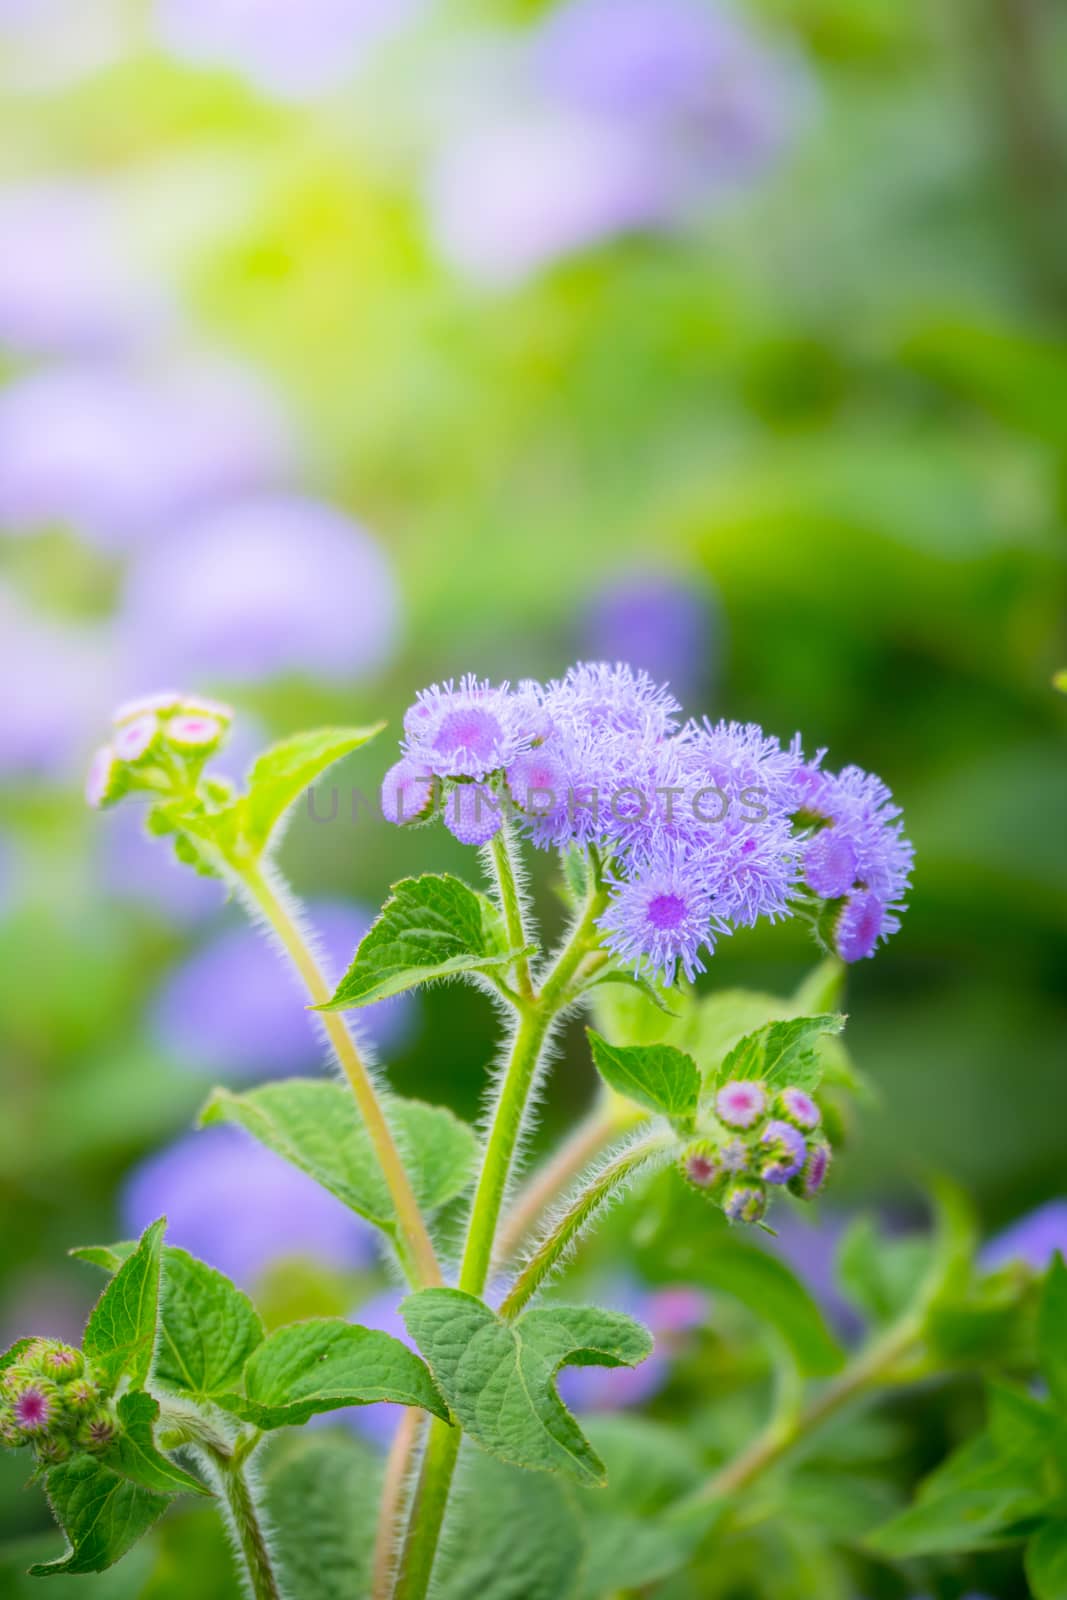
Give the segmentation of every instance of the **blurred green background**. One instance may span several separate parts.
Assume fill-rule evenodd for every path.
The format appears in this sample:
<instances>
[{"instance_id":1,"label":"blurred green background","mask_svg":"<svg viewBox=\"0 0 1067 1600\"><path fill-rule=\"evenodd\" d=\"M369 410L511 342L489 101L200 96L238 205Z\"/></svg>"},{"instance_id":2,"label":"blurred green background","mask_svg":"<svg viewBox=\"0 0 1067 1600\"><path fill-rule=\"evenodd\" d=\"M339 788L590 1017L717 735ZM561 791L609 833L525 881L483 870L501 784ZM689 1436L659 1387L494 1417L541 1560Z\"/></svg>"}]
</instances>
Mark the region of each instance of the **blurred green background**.
<instances>
[{"instance_id":1,"label":"blurred green background","mask_svg":"<svg viewBox=\"0 0 1067 1600\"><path fill-rule=\"evenodd\" d=\"M373 797L405 706L422 684L467 670L504 678L557 673L589 647L590 614L613 584L659 576L705 603L709 622L686 687L688 711L745 718L881 773L902 805L918 863L903 932L849 977L850 1047L879 1092L835 1174L834 1207L873 1197L909 1210L914 1175L932 1164L964 1183L990 1230L1062 1190L1067 1028L1067 701L1049 683L1067 657L1067 13L1037 0L754 0L737 11L803 78L803 104L786 144L756 177L672 226L618 228L499 283L450 261L426 215L424 176L451 111L435 87L452 52L487 29L521 40L549 8L529 3L432 6L351 81L301 95L275 94L228 62L183 61L158 38L150 7L116 5L109 47L73 48L93 6L0 7L0 177L7 190L56 180L106 186L130 261L181 310L161 341L245 362L282 399L300 462L285 484L355 517L391 563L400 610L388 647L366 671L206 672L192 687L224 694L269 737L328 719L392 724L337 780ZM6 738L0 811L0 1321L6 1334L73 1329L100 1286L65 1249L122 1233L117 1194L137 1162L187 1129L212 1078L161 1043L151 1008L168 975L236 916L223 910L178 922L150 897L111 892L98 820L82 808L79 767L104 728L109 695L158 687L132 676L122 595L139 543L93 539L51 514L30 526L12 512L0 534L0 581L19 624L1 611L4 719L56 720L62 751L28 759ZM343 809L331 826L296 817L282 859L299 893L380 904L392 880L413 870L473 870L473 856L439 830L404 833ZM496 1044L490 1005L454 986L426 993L387 1062L391 1083L474 1116ZM724 940L704 983L789 991L816 957L798 927ZM593 1075L577 1030L552 1077L541 1138L557 1133L589 1103ZM12 339L0 369L10 387L70 359L54 342ZM39 642L77 635L90 651L73 675ZM534 862L537 903L549 928L560 919L546 858ZM19 1531L28 1512L8 1463L0 1524ZM156 361L151 349L105 351L110 367ZM181 551L181 519L156 536Z\"/></svg>"}]
</instances>

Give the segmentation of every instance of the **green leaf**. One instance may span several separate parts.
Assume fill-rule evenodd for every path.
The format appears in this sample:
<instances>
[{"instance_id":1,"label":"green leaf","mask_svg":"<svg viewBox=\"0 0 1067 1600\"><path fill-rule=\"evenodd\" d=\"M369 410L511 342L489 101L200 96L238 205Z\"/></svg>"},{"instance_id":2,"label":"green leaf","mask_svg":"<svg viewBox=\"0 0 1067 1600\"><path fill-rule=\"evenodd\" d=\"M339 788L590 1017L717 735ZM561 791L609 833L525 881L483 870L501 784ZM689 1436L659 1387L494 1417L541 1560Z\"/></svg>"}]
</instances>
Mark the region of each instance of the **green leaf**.
<instances>
[{"instance_id":1,"label":"green leaf","mask_svg":"<svg viewBox=\"0 0 1067 1600\"><path fill-rule=\"evenodd\" d=\"M17 1362L25 1351L35 1342L33 1337L25 1337L16 1341L0 1358L0 1374Z\"/></svg>"},{"instance_id":2,"label":"green leaf","mask_svg":"<svg viewBox=\"0 0 1067 1600\"><path fill-rule=\"evenodd\" d=\"M379 1501L382 1457L345 1428L327 1431L307 1430L277 1437L262 1473L274 1549L284 1582L284 1593L303 1600L350 1600L371 1594L375 1528Z\"/></svg>"},{"instance_id":3,"label":"green leaf","mask_svg":"<svg viewBox=\"0 0 1067 1600\"><path fill-rule=\"evenodd\" d=\"M159 1219L145 1231L136 1249L120 1267L95 1306L85 1330L84 1349L107 1388L114 1389L120 1378L126 1375L134 1388L143 1388L149 1376L158 1328L162 1243L166 1219Z\"/></svg>"},{"instance_id":4,"label":"green leaf","mask_svg":"<svg viewBox=\"0 0 1067 1600\"><path fill-rule=\"evenodd\" d=\"M1025 1572L1035 1600L1067 1600L1067 1519L1048 1522L1028 1544L1025 1555Z\"/></svg>"},{"instance_id":5,"label":"green leaf","mask_svg":"<svg viewBox=\"0 0 1067 1600\"><path fill-rule=\"evenodd\" d=\"M640 1591L662 1581L685 1565L706 1532L707 1518L671 1522L671 1507L698 1486L706 1474L698 1452L681 1433L639 1416L602 1416L587 1419L588 1433L607 1466L606 1487L579 1491L578 1504L589 1548L582 1574L581 1600L601 1600L601 1596Z\"/></svg>"},{"instance_id":6,"label":"green leaf","mask_svg":"<svg viewBox=\"0 0 1067 1600\"><path fill-rule=\"evenodd\" d=\"M871 1216L860 1216L849 1226L837 1249L838 1276L845 1294L871 1322L881 1326L891 1322L912 1303L917 1283L921 1282L931 1260L933 1245L929 1236L915 1235L894 1239L884 1236Z\"/></svg>"},{"instance_id":7,"label":"green leaf","mask_svg":"<svg viewBox=\"0 0 1067 1600\"><path fill-rule=\"evenodd\" d=\"M624 1314L589 1308L548 1307L532 1310L512 1324L505 1323L484 1303L457 1289L433 1288L411 1295L401 1303L401 1312L456 1420L481 1447L504 1461L533 1470L559 1472L583 1484L604 1481L603 1464L556 1393L554 1378L563 1365L635 1366L653 1349L649 1332Z\"/></svg>"},{"instance_id":8,"label":"green leaf","mask_svg":"<svg viewBox=\"0 0 1067 1600\"><path fill-rule=\"evenodd\" d=\"M244 1370L244 1395L220 1395L215 1398L222 1408L264 1430L302 1423L317 1413L384 1400L419 1407L449 1421L448 1411L423 1361L400 1341L384 1333L332 1318L316 1319L279 1329L265 1340L250 1358Z\"/></svg>"},{"instance_id":9,"label":"green leaf","mask_svg":"<svg viewBox=\"0 0 1067 1600\"><path fill-rule=\"evenodd\" d=\"M572 1597L583 1565L584 1542L574 1506L563 1484L543 1474L532 1475L480 1453L473 1453L460 1467L454 1513L450 1516L449 1533L434 1568L433 1600L563 1600Z\"/></svg>"},{"instance_id":10,"label":"green leaf","mask_svg":"<svg viewBox=\"0 0 1067 1600\"><path fill-rule=\"evenodd\" d=\"M332 999L321 1010L355 1009L421 984L460 975L499 971L511 965L521 951L509 948L503 918L488 898L451 875L429 875L397 882L389 900L359 946L354 959Z\"/></svg>"},{"instance_id":11,"label":"green leaf","mask_svg":"<svg viewBox=\"0 0 1067 1600\"><path fill-rule=\"evenodd\" d=\"M69 1256L99 1267L110 1273L115 1273L137 1248L137 1241L123 1241L110 1245L96 1245L71 1248L68 1252Z\"/></svg>"},{"instance_id":12,"label":"green leaf","mask_svg":"<svg viewBox=\"0 0 1067 1600\"><path fill-rule=\"evenodd\" d=\"M216 1089L201 1113L202 1126L225 1121L238 1123L262 1143L298 1167L364 1218L388 1230L395 1222L394 1206L371 1140L350 1094L342 1085L325 1080L295 1079L269 1084L241 1094ZM462 1193L471 1180L478 1146L474 1131L445 1108L389 1097L383 1104L420 1207L429 1213Z\"/></svg>"},{"instance_id":13,"label":"green leaf","mask_svg":"<svg viewBox=\"0 0 1067 1600\"><path fill-rule=\"evenodd\" d=\"M697 1109L700 1091L700 1074L691 1058L672 1046L660 1045L614 1047L592 1029L587 1029L594 1062L599 1074L611 1088L650 1111L683 1120L691 1120Z\"/></svg>"},{"instance_id":14,"label":"green leaf","mask_svg":"<svg viewBox=\"0 0 1067 1600\"><path fill-rule=\"evenodd\" d=\"M250 772L247 792L239 802L238 826L243 843L258 855L271 843L280 823L296 800L327 768L374 738L386 724L379 723L365 727L327 727L300 733L273 745L259 756Z\"/></svg>"},{"instance_id":15,"label":"green leaf","mask_svg":"<svg viewBox=\"0 0 1067 1600\"><path fill-rule=\"evenodd\" d=\"M1047 1275L1038 1315L1038 1352L1039 1364L1055 1402L1061 1410L1067 1412L1067 1270L1062 1255L1057 1253Z\"/></svg>"},{"instance_id":16,"label":"green leaf","mask_svg":"<svg viewBox=\"0 0 1067 1600\"><path fill-rule=\"evenodd\" d=\"M827 1376L840 1370L845 1355L828 1325L819 1306L801 1282L779 1258L758 1247L724 1237L706 1245L693 1279L705 1286L731 1295L776 1330L791 1352L801 1372L807 1376Z\"/></svg>"},{"instance_id":17,"label":"green leaf","mask_svg":"<svg viewBox=\"0 0 1067 1600\"><path fill-rule=\"evenodd\" d=\"M185 1492L207 1495L211 1492L198 1480L159 1451L155 1445L154 1426L160 1414L159 1401L144 1391L128 1391L118 1400L117 1409L120 1432L110 1446L99 1457L103 1464L140 1487L171 1496Z\"/></svg>"},{"instance_id":18,"label":"green leaf","mask_svg":"<svg viewBox=\"0 0 1067 1600\"><path fill-rule=\"evenodd\" d=\"M774 1090L794 1084L810 1092L819 1086L821 1066L814 1044L822 1036L840 1034L846 1018L836 1013L769 1022L743 1038L725 1056L715 1080L716 1084L738 1079L744 1080L759 1079Z\"/></svg>"},{"instance_id":19,"label":"green leaf","mask_svg":"<svg viewBox=\"0 0 1067 1600\"><path fill-rule=\"evenodd\" d=\"M79 1454L49 1471L44 1484L54 1514L72 1546L65 1556L51 1563L34 1565L30 1570L33 1577L102 1572L122 1557L158 1519L169 1504L169 1496L152 1492L129 1481L90 1455Z\"/></svg>"},{"instance_id":20,"label":"green leaf","mask_svg":"<svg viewBox=\"0 0 1067 1600\"><path fill-rule=\"evenodd\" d=\"M153 1376L158 1383L202 1401L233 1389L240 1379L246 1360L264 1339L264 1329L252 1302L224 1275L180 1249L168 1246L164 1251L161 1333Z\"/></svg>"}]
</instances>

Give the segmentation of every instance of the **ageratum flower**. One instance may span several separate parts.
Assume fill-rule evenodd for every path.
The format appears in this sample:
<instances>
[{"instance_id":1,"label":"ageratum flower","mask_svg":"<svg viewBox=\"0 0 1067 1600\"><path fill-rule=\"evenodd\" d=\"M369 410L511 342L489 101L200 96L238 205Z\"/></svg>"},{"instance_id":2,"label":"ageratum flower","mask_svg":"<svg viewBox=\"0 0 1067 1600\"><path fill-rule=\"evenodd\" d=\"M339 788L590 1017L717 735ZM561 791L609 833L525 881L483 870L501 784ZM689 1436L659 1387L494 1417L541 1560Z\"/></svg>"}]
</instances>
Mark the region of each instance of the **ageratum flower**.
<instances>
[{"instance_id":1,"label":"ageratum flower","mask_svg":"<svg viewBox=\"0 0 1067 1600\"><path fill-rule=\"evenodd\" d=\"M692 575L684 579L648 571L612 579L590 599L581 619L581 635L589 659L626 660L668 686L682 700L704 687L713 676L721 623L709 586Z\"/></svg>"},{"instance_id":2,"label":"ageratum flower","mask_svg":"<svg viewBox=\"0 0 1067 1600\"><path fill-rule=\"evenodd\" d=\"M761 1159L760 1176L766 1182L777 1185L786 1183L800 1172L807 1159L808 1147L803 1135L790 1123L780 1119L772 1119L762 1131L759 1142Z\"/></svg>"},{"instance_id":3,"label":"ageratum flower","mask_svg":"<svg viewBox=\"0 0 1067 1600\"><path fill-rule=\"evenodd\" d=\"M672 846L625 878L615 880L610 905L599 921L605 945L636 971L659 977L671 984L679 967L690 981L705 968L699 952L713 950L716 937L731 930L714 912L714 883L710 881L702 859Z\"/></svg>"},{"instance_id":4,"label":"ageratum flower","mask_svg":"<svg viewBox=\"0 0 1067 1600\"><path fill-rule=\"evenodd\" d=\"M817 829L803 847L802 873L811 892L829 902L842 902L831 922L831 936L836 953L849 962L872 956L876 947L900 927L899 917L910 882L914 851L903 831L900 812L884 782L854 765L836 774L802 768L793 791L798 822Z\"/></svg>"},{"instance_id":5,"label":"ageratum flower","mask_svg":"<svg viewBox=\"0 0 1067 1600\"><path fill-rule=\"evenodd\" d=\"M716 1114L726 1127L739 1132L753 1127L765 1115L767 1108L767 1094L763 1084L754 1080L736 1080L727 1083L718 1090L715 1101Z\"/></svg>"},{"instance_id":6,"label":"ageratum flower","mask_svg":"<svg viewBox=\"0 0 1067 1600\"><path fill-rule=\"evenodd\" d=\"M415 771L445 779L484 779L509 767L533 743L534 733L527 724L524 699L510 694L508 684L497 687L468 674L456 683L451 680L422 691L404 716L405 752Z\"/></svg>"}]
</instances>

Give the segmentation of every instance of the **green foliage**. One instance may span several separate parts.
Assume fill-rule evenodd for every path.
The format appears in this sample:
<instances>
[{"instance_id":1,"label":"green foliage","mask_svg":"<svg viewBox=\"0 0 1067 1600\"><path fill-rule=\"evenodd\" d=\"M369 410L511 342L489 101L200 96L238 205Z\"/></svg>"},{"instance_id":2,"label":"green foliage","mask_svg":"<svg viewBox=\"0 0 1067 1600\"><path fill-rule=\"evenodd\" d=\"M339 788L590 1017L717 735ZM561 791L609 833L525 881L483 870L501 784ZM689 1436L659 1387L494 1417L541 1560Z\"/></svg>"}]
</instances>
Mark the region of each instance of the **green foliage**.
<instances>
[{"instance_id":1,"label":"green foliage","mask_svg":"<svg viewBox=\"0 0 1067 1600\"><path fill-rule=\"evenodd\" d=\"M653 1344L647 1330L625 1315L590 1308L546 1307L530 1311L509 1325L482 1302L458 1289L428 1289L407 1297L400 1310L458 1424L483 1448L504 1461L535 1470L561 1473L582 1484L603 1482L604 1465L558 1397L553 1379L563 1365L635 1366L649 1355Z\"/></svg>"},{"instance_id":2,"label":"green foliage","mask_svg":"<svg viewBox=\"0 0 1067 1600\"><path fill-rule=\"evenodd\" d=\"M1067 1520L1059 1519L1045 1524L1028 1544L1025 1559L1025 1571L1035 1600L1067 1600Z\"/></svg>"},{"instance_id":3,"label":"green foliage","mask_svg":"<svg viewBox=\"0 0 1067 1600\"><path fill-rule=\"evenodd\" d=\"M160 1219L147 1229L134 1252L122 1263L92 1312L84 1333L84 1348L106 1388L114 1389L121 1378L126 1377L135 1388L143 1387L149 1376L157 1335L162 1247L165 1219Z\"/></svg>"},{"instance_id":4,"label":"green foliage","mask_svg":"<svg viewBox=\"0 0 1067 1600\"><path fill-rule=\"evenodd\" d=\"M434 1579L433 1600L544 1600L571 1600L585 1554L582 1532L572 1499L563 1484L544 1474L531 1474L480 1453L474 1453L459 1472L452 1534L441 1552Z\"/></svg>"},{"instance_id":5,"label":"green foliage","mask_svg":"<svg viewBox=\"0 0 1067 1600\"><path fill-rule=\"evenodd\" d=\"M757 1247L731 1238L708 1241L701 1260L693 1262L692 1280L734 1297L778 1333L802 1373L812 1377L830 1375L841 1368L845 1356L813 1297L788 1267L777 1257Z\"/></svg>"},{"instance_id":6,"label":"green foliage","mask_svg":"<svg viewBox=\"0 0 1067 1600\"><path fill-rule=\"evenodd\" d=\"M1038 1324L1038 1355L1039 1363L1053 1399L1063 1413L1067 1414L1067 1268L1061 1255L1057 1254L1048 1273L1039 1311Z\"/></svg>"},{"instance_id":7,"label":"green foliage","mask_svg":"<svg viewBox=\"0 0 1067 1600\"><path fill-rule=\"evenodd\" d=\"M384 1333L336 1319L327 1318L292 1324L271 1334L249 1358L243 1373L243 1394L219 1394L215 1401L230 1413L264 1430L303 1423L317 1413L380 1401L420 1407L448 1421L448 1411L423 1362L401 1342Z\"/></svg>"},{"instance_id":8,"label":"green foliage","mask_svg":"<svg viewBox=\"0 0 1067 1600\"><path fill-rule=\"evenodd\" d=\"M248 1358L263 1340L263 1328L252 1302L221 1273L176 1247L166 1246L163 1255L163 1286L160 1339L153 1375L159 1384L197 1400L208 1400L234 1388Z\"/></svg>"},{"instance_id":9,"label":"green foliage","mask_svg":"<svg viewBox=\"0 0 1067 1600\"><path fill-rule=\"evenodd\" d=\"M769 1022L743 1037L725 1056L712 1082L712 1087L731 1080L760 1080L773 1089L794 1085L810 1092L818 1087L822 1073L821 1063L814 1047L815 1041L825 1036L839 1034L844 1026L844 1016L832 1014Z\"/></svg>"},{"instance_id":10,"label":"green foliage","mask_svg":"<svg viewBox=\"0 0 1067 1600\"><path fill-rule=\"evenodd\" d=\"M692 1058L668 1045L630 1046L614 1046L593 1030L587 1029L594 1063L600 1075L611 1088L651 1112L661 1114L688 1126L696 1112L700 1093L700 1075Z\"/></svg>"},{"instance_id":11,"label":"green foliage","mask_svg":"<svg viewBox=\"0 0 1067 1600\"><path fill-rule=\"evenodd\" d=\"M488 898L451 875L426 875L397 882L389 900L361 943L353 961L324 1011L357 1008L424 983L466 975L504 972L521 952L509 947L503 917Z\"/></svg>"},{"instance_id":12,"label":"green foliage","mask_svg":"<svg viewBox=\"0 0 1067 1600\"><path fill-rule=\"evenodd\" d=\"M896 1239L883 1235L873 1217L862 1215L851 1223L838 1246L837 1265L839 1280L846 1295L874 1325L890 1324L913 1302L916 1289L929 1269L933 1248L930 1237L916 1234Z\"/></svg>"},{"instance_id":13,"label":"green foliage","mask_svg":"<svg viewBox=\"0 0 1067 1600\"><path fill-rule=\"evenodd\" d=\"M46 1489L53 1512L71 1544L68 1553L57 1560L30 1568L34 1576L101 1572L121 1558L158 1519L169 1504L169 1497L143 1488L96 1459L80 1453L47 1473Z\"/></svg>"},{"instance_id":14,"label":"green foliage","mask_svg":"<svg viewBox=\"0 0 1067 1600\"><path fill-rule=\"evenodd\" d=\"M258 856L271 846L286 815L303 792L333 764L372 740L386 725L381 722L367 727L327 727L301 733L272 745L257 758L249 775L247 792L238 803L238 833L242 846Z\"/></svg>"},{"instance_id":15,"label":"green foliage","mask_svg":"<svg viewBox=\"0 0 1067 1600\"><path fill-rule=\"evenodd\" d=\"M104 1465L136 1485L167 1496L188 1492L204 1495L209 1493L202 1483L158 1450L155 1443L154 1428L160 1413L159 1401L144 1391L129 1391L120 1397L117 1408L120 1430L113 1442L99 1457Z\"/></svg>"},{"instance_id":16,"label":"green foliage","mask_svg":"<svg viewBox=\"0 0 1067 1600\"><path fill-rule=\"evenodd\" d=\"M370 1593L377 1503L381 1485L381 1457L348 1429L280 1435L268 1454L263 1474L267 1510L274 1533L272 1541L289 1594L321 1600L348 1600Z\"/></svg>"},{"instance_id":17,"label":"green foliage","mask_svg":"<svg viewBox=\"0 0 1067 1600\"><path fill-rule=\"evenodd\" d=\"M339 1083L293 1078L239 1094L223 1089L216 1090L200 1114L203 1126L225 1121L237 1123L268 1147L302 1170L360 1215L389 1232L395 1227L394 1206L369 1135L350 1094ZM431 1213L464 1191L471 1180L477 1145L473 1131L446 1109L414 1101L383 1097L384 1108L421 1208Z\"/></svg>"}]
</instances>

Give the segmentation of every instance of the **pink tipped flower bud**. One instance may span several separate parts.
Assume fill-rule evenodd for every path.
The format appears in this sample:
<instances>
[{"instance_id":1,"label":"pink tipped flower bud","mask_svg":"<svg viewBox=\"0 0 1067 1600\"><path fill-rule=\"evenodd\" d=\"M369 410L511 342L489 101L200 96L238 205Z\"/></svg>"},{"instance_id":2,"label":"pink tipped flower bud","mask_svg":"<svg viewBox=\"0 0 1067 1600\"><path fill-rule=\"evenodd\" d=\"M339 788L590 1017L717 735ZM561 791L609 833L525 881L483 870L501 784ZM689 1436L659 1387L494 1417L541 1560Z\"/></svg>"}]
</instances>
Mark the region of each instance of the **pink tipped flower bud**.
<instances>
[{"instance_id":1,"label":"pink tipped flower bud","mask_svg":"<svg viewBox=\"0 0 1067 1600\"><path fill-rule=\"evenodd\" d=\"M176 691L162 691L127 700L120 705L113 714L113 721L116 728L148 714L162 716L178 708L183 697Z\"/></svg>"},{"instance_id":2,"label":"pink tipped flower bud","mask_svg":"<svg viewBox=\"0 0 1067 1600\"><path fill-rule=\"evenodd\" d=\"M209 753L220 743L226 731L226 727L219 717L207 713L182 711L167 720L165 731L166 741L181 752Z\"/></svg>"},{"instance_id":3,"label":"pink tipped flower bud","mask_svg":"<svg viewBox=\"0 0 1067 1600\"><path fill-rule=\"evenodd\" d=\"M404 757L393 765L384 777L381 790L381 807L383 815L387 821L400 825L421 821L428 817L433 810L435 795L433 779L423 767L408 757Z\"/></svg>"},{"instance_id":4,"label":"pink tipped flower bud","mask_svg":"<svg viewBox=\"0 0 1067 1600\"><path fill-rule=\"evenodd\" d=\"M697 1190L705 1193L716 1188L725 1172L717 1146L709 1141L699 1141L689 1146L684 1152L679 1163L682 1174L690 1185Z\"/></svg>"},{"instance_id":5,"label":"pink tipped flower bud","mask_svg":"<svg viewBox=\"0 0 1067 1600\"><path fill-rule=\"evenodd\" d=\"M806 1160L800 1172L791 1179L789 1185L791 1192L803 1199L812 1199L818 1194L824 1185L830 1168L832 1152L829 1144L825 1139L819 1138L810 1142Z\"/></svg>"},{"instance_id":6,"label":"pink tipped flower bud","mask_svg":"<svg viewBox=\"0 0 1067 1600\"><path fill-rule=\"evenodd\" d=\"M756 1081L734 1080L724 1085L717 1093L715 1107L719 1119L728 1127L735 1130L745 1130L751 1128L767 1111L767 1095L763 1085Z\"/></svg>"},{"instance_id":7,"label":"pink tipped flower bud","mask_svg":"<svg viewBox=\"0 0 1067 1600\"><path fill-rule=\"evenodd\" d=\"M803 1132L810 1132L818 1126L821 1119L821 1113L815 1101L804 1090L791 1086L782 1090L777 1098L776 1107L777 1114Z\"/></svg>"},{"instance_id":8,"label":"pink tipped flower bud","mask_svg":"<svg viewBox=\"0 0 1067 1600\"><path fill-rule=\"evenodd\" d=\"M193 715L203 715L215 718L227 727L233 722L235 714L233 708L224 703L208 697L187 695L182 697L180 709L183 713Z\"/></svg>"},{"instance_id":9,"label":"pink tipped flower bud","mask_svg":"<svg viewBox=\"0 0 1067 1600\"><path fill-rule=\"evenodd\" d=\"M137 763L151 751L157 742L160 734L160 724L155 712L146 712L122 725L116 732L113 739L113 749L120 760L129 764Z\"/></svg>"},{"instance_id":10,"label":"pink tipped flower bud","mask_svg":"<svg viewBox=\"0 0 1067 1600\"><path fill-rule=\"evenodd\" d=\"M723 1202L723 1211L731 1222L757 1223L762 1220L767 1208L767 1195L762 1185L756 1182L735 1182L729 1187Z\"/></svg>"},{"instance_id":11,"label":"pink tipped flower bud","mask_svg":"<svg viewBox=\"0 0 1067 1600\"><path fill-rule=\"evenodd\" d=\"M49 1386L44 1383L30 1383L23 1388L12 1403L12 1414L15 1424L24 1435L34 1436L46 1433L54 1409L54 1400Z\"/></svg>"},{"instance_id":12,"label":"pink tipped flower bud","mask_svg":"<svg viewBox=\"0 0 1067 1600\"><path fill-rule=\"evenodd\" d=\"M128 779L125 770L111 745L103 745L96 751L91 761L85 787L85 796L88 803L93 809L103 809L117 803L126 791Z\"/></svg>"},{"instance_id":13,"label":"pink tipped flower bud","mask_svg":"<svg viewBox=\"0 0 1067 1600\"><path fill-rule=\"evenodd\" d=\"M58 1384L65 1385L82 1376L85 1369L84 1356L80 1350L62 1343L49 1341L48 1346L40 1356L40 1370Z\"/></svg>"},{"instance_id":14,"label":"pink tipped flower bud","mask_svg":"<svg viewBox=\"0 0 1067 1600\"><path fill-rule=\"evenodd\" d=\"M38 1462L48 1466L58 1465L68 1460L72 1453L72 1446L68 1438L62 1435L55 1435L40 1440L36 1445L36 1454Z\"/></svg>"},{"instance_id":15,"label":"pink tipped flower bud","mask_svg":"<svg viewBox=\"0 0 1067 1600\"><path fill-rule=\"evenodd\" d=\"M790 1123L776 1119L768 1123L760 1138L760 1153L762 1157L760 1175L766 1183L785 1184L800 1171L807 1157L807 1145L802 1135Z\"/></svg>"},{"instance_id":16,"label":"pink tipped flower bud","mask_svg":"<svg viewBox=\"0 0 1067 1600\"><path fill-rule=\"evenodd\" d=\"M724 1171L736 1174L744 1172L749 1163L749 1151L743 1140L735 1137L726 1142L720 1149L720 1157Z\"/></svg>"},{"instance_id":17,"label":"pink tipped flower bud","mask_svg":"<svg viewBox=\"0 0 1067 1600\"><path fill-rule=\"evenodd\" d=\"M79 1377L70 1382L64 1391L64 1400L69 1411L87 1412L97 1405L99 1398L99 1387L87 1377Z\"/></svg>"},{"instance_id":18,"label":"pink tipped flower bud","mask_svg":"<svg viewBox=\"0 0 1067 1600\"><path fill-rule=\"evenodd\" d=\"M108 1447L116 1437L118 1430L114 1419L107 1411L101 1411L82 1424L78 1431L77 1438L82 1448L90 1452L102 1451Z\"/></svg>"}]
</instances>

